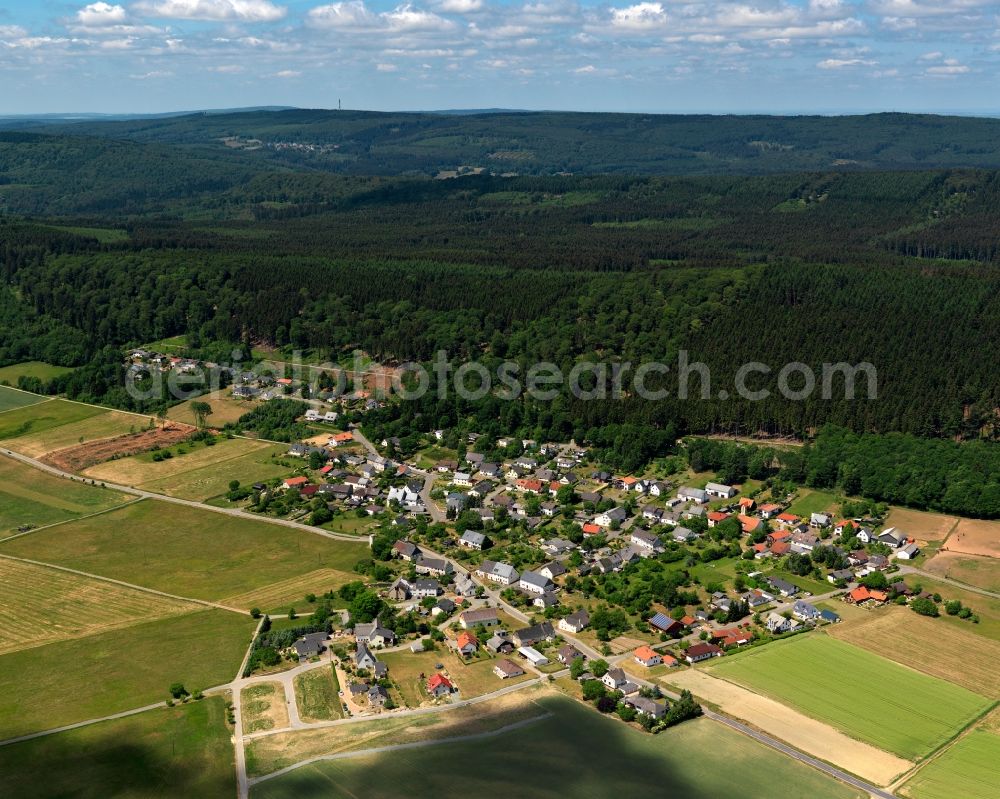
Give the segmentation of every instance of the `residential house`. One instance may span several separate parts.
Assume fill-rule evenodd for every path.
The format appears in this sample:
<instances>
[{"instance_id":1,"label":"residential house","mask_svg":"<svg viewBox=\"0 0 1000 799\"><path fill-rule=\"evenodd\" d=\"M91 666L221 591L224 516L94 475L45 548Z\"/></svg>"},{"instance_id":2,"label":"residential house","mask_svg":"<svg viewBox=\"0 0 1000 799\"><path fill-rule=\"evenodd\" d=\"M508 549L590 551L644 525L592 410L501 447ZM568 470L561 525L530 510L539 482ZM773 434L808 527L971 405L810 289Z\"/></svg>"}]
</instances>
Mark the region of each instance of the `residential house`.
<instances>
[{"instance_id":1,"label":"residential house","mask_svg":"<svg viewBox=\"0 0 1000 799\"><path fill-rule=\"evenodd\" d=\"M610 528L616 523L620 524L627 520L628 516L624 508L620 507L615 507L595 516L594 523L603 528Z\"/></svg>"},{"instance_id":2,"label":"residential house","mask_svg":"<svg viewBox=\"0 0 1000 799\"><path fill-rule=\"evenodd\" d=\"M631 544L639 550L643 556L653 555L664 551L664 546L659 537L645 530L632 528L630 539Z\"/></svg>"},{"instance_id":3,"label":"residential house","mask_svg":"<svg viewBox=\"0 0 1000 799\"><path fill-rule=\"evenodd\" d=\"M514 633L514 638L516 645L520 647L527 646L532 646L545 640L549 640L555 637L555 632L552 626L549 622L544 622L521 630Z\"/></svg>"},{"instance_id":4,"label":"residential house","mask_svg":"<svg viewBox=\"0 0 1000 799\"><path fill-rule=\"evenodd\" d=\"M476 571L477 575L492 582L504 585L511 585L515 583L519 580L520 576L517 570L511 565L501 562L495 562L485 558Z\"/></svg>"},{"instance_id":5,"label":"residential house","mask_svg":"<svg viewBox=\"0 0 1000 799\"><path fill-rule=\"evenodd\" d=\"M292 646L300 660L305 660L312 657L318 656L325 648L325 643L328 637L326 632L317 632L304 635L295 641Z\"/></svg>"},{"instance_id":6,"label":"residential house","mask_svg":"<svg viewBox=\"0 0 1000 799\"><path fill-rule=\"evenodd\" d=\"M355 666L359 669L374 669L377 660L365 642L359 641L357 645L356 653L354 658Z\"/></svg>"},{"instance_id":7,"label":"residential house","mask_svg":"<svg viewBox=\"0 0 1000 799\"><path fill-rule=\"evenodd\" d=\"M357 641L368 644L369 646L380 647L388 645L393 645L396 641L395 633L390 629L382 627L379 622L377 616L374 621L370 623L355 624L354 635Z\"/></svg>"},{"instance_id":8,"label":"residential house","mask_svg":"<svg viewBox=\"0 0 1000 799\"><path fill-rule=\"evenodd\" d=\"M472 479L470 474L466 472L455 472L451 481L453 485L460 486L472 486Z\"/></svg>"},{"instance_id":9,"label":"residential house","mask_svg":"<svg viewBox=\"0 0 1000 799\"><path fill-rule=\"evenodd\" d=\"M393 546L393 552L395 556L407 562L411 562L417 560L421 555L421 550L413 543L403 540L397 540Z\"/></svg>"},{"instance_id":10,"label":"residential house","mask_svg":"<svg viewBox=\"0 0 1000 799\"><path fill-rule=\"evenodd\" d=\"M550 561L539 568L537 572L550 580L552 580L567 573L567 569L563 564L558 561Z\"/></svg>"},{"instance_id":11,"label":"residential house","mask_svg":"<svg viewBox=\"0 0 1000 799\"><path fill-rule=\"evenodd\" d=\"M488 538L482 533L471 530L466 530L458 540L459 546L471 550L482 550L485 546Z\"/></svg>"},{"instance_id":12,"label":"residential house","mask_svg":"<svg viewBox=\"0 0 1000 799\"><path fill-rule=\"evenodd\" d=\"M464 657L470 657L477 651L479 643L478 639L471 633L467 631L461 631L458 635L455 641L454 647L459 654Z\"/></svg>"},{"instance_id":13,"label":"residential house","mask_svg":"<svg viewBox=\"0 0 1000 799\"><path fill-rule=\"evenodd\" d=\"M834 570L828 573L827 578L828 582L836 584L838 581L849 582L854 578L853 570L844 568L846 569L840 569Z\"/></svg>"},{"instance_id":14,"label":"residential house","mask_svg":"<svg viewBox=\"0 0 1000 799\"><path fill-rule=\"evenodd\" d=\"M758 508L758 512L762 519L768 520L778 515L781 511L782 506L774 503L765 503Z\"/></svg>"},{"instance_id":15,"label":"residential house","mask_svg":"<svg viewBox=\"0 0 1000 799\"><path fill-rule=\"evenodd\" d=\"M550 578L538 572L527 570L521 573L520 579L518 586L521 590L535 594L544 594L554 589L555 587Z\"/></svg>"},{"instance_id":16,"label":"residential house","mask_svg":"<svg viewBox=\"0 0 1000 799\"><path fill-rule=\"evenodd\" d=\"M829 527L831 523L831 519L829 515L822 513L811 513L809 525L816 528L825 528Z\"/></svg>"},{"instance_id":17,"label":"residential house","mask_svg":"<svg viewBox=\"0 0 1000 799\"><path fill-rule=\"evenodd\" d=\"M578 634L589 625L590 618L588 612L584 610L578 610L562 619L557 623L560 630L574 634Z\"/></svg>"},{"instance_id":18,"label":"residential house","mask_svg":"<svg viewBox=\"0 0 1000 799\"><path fill-rule=\"evenodd\" d=\"M506 679L519 677L524 675L525 671L517 664L508 658L504 658L497 661L493 668L493 672L501 679Z\"/></svg>"},{"instance_id":19,"label":"residential house","mask_svg":"<svg viewBox=\"0 0 1000 799\"><path fill-rule=\"evenodd\" d=\"M417 572L421 574L427 574L438 577L451 574L454 570L452 563L442 558L433 558L421 556L416 562L415 567Z\"/></svg>"},{"instance_id":20,"label":"residential house","mask_svg":"<svg viewBox=\"0 0 1000 799\"><path fill-rule=\"evenodd\" d=\"M634 696L625 700L628 705L634 708L639 715L652 717L654 719L661 719L666 713L668 708L666 703L658 702L652 699L641 696Z\"/></svg>"},{"instance_id":21,"label":"residential house","mask_svg":"<svg viewBox=\"0 0 1000 799\"><path fill-rule=\"evenodd\" d=\"M794 617L802 621L813 622L817 621L820 617L821 613L818 608L803 600L797 600L793 606L792 612Z\"/></svg>"},{"instance_id":22,"label":"residential house","mask_svg":"<svg viewBox=\"0 0 1000 799\"><path fill-rule=\"evenodd\" d=\"M770 587L776 591L782 596L787 598L796 595L800 589L796 586L780 578L768 577L766 580Z\"/></svg>"},{"instance_id":23,"label":"residential house","mask_svg":"<svg viewBox=\"0 0 1000 799\"><path fill-rule=\"evenodd\" d=\"M685 660L690 664L692 664L713 658L722 656L724 653L721 648L713 644L700 642L692 645L685 651Z\"/></svg>"},{"instance_id":24,"label":"residential house","mask_svg":"<svg viewBox=\"0 0 1000 799\"><path fill-rule=\"evenodd\" d=\"M648 668L662 664L662 656L649 646L641 646L633 653L635 662Z\"/></svg>"},{"instance_id":25,"label":"residential house","mask_svg":"<svg viewBox=\"0 0 1000 799\"><path fill-rule=\"evenodd\" d=\"M429 694L436 698L449 695L455 690L453 685L447 677L440 673L434 673L427 682L426 687Z\"/></svg>"},{"instance_id":26,"label":"residential house","mask_svg":"<svg viewBox=\"0 0 1000 799\"><path fill-rule=\"evenodd\" d=\"M575 647L570 644L566 644L558 649L557 656L558 660L565 665L570 665L577 657L584 657L582 653Z\"/></svg>"},{"instance_id":27,"label":"residential house","mask_svg":"<svg viewBox=\"0 0 1000 799\"><path fill-rule=\"evenodd\" d=\"M670 534L674 541L678 543L688 543L694 540L699 536L688 528L681 526L677 526L672 530Z\"/></svg>"},{"instance_id":28,"label":"residential house","mask_svg":"<svg viewBox=\"0 0 1000 799\"><path fill-rule=\"evenodd\" d=\"M918 545L910 543L900 548L897 552L897 558L905 560L910 560L916 557L920 551Z\"/></svg>"},{"instance_id":29,"label":"residential house","mask_svg":"<svg viewBox=\"0 0 1000 799\"><path fill-rule=\"evenodd\" d=\"M610 668L601 679L605 686L612 690L620 690L628 681L626 674L621 668Z\"/></svg>"},{"instance_id":30,"label":"residential house","mask_svg":"<svg viewBox=\"0 0 1000 799\"><path fill-rule=\"evenodd\" d=\"M777 613L772 611L767 616L765 620L765 625L772 634L778 634L787 632L791 630L792 621Z\"/></svg>"},{"instance_id":31,"label":"residential house","mask_svg":"<svg viewBox=\"0 0 1000 799\"><path fill-rule=\"evenodd\" d=\"M437 580L428 578L419 578L410 584L411 597L415 599L422 599L430 597L436 597L443 592L442 586Z\"/></svg>"}]
</instances>

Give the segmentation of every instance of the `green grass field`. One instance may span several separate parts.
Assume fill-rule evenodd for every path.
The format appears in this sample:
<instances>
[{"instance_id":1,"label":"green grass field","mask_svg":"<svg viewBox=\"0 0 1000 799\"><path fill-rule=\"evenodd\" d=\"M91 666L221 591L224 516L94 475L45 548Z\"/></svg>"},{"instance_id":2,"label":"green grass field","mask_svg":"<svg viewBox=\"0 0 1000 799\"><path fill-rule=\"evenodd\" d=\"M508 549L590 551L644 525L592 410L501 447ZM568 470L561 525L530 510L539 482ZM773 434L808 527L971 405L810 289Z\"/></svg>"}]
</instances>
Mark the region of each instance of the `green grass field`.
<instances>
[{"instance_id":1,"label":"green grass field","mask_svg":"<svg viewBox=\"0 0 1000 799\"><path fill-rule=\"evenodd\" d=\"M250 641L255 624L252 619L221 610L204 610L68 641L64 641L0 656L0 740L120 712L166 699L168 686L181 680L190 691L225 683L234 678Z\"/></svg>"},{"instance_id":2,"label":"green grass field","mask_svg":"<svg viewBox=\"0 0 1000 799\"><path fill-rule=\"evenodd\" d=\"M86 485L50 475L8 458L0 457L0 537L25 524L30 524L37 527L47 524L53 524L111 508L129 501L131 497L99 487Z\"/></svg>"},{"instance_id":3,"label":"green grass field","mask_svg":"<svg viewBox=\"0 0 1000 799\"><path fill-rule=\"evenodd\" d=\"M538 711L549 710L554 716L492 738L314 763L252 787L251 799L296 799L303 796L321 796L333 799L394 799L403 794L414 799L435 799L471 795L494 796L505 789L520 799L547 799L558 796L599 799L616 796L684 797L688 799L774 799L856 799L860 794L815 771L709 720L692 721L653 737L566 699L542 699ZM377 744L390 745L392 741L384 737Z\"/></svg>"},{"instance_id":4,"label":"green grass field","mask_svg":"<svg viewBox=\"0 0 1000 799\"><path fill-rule=\"evenodd\" d=\"M33 405L43 401L43 397L4 386L0 386L0 413Z\"/></svg>"},{"instance_id":5,"label":"green grass field","mask_svg":"<svg viewBox=\"0 0 1000 799\"><path fill-rule=\"evenodd\" d=\"M348 571L369 552L366 541L357 544L330 540L317 535L261 521L231 517L224 514L149 499L96 517L75 521L0 544L0 552L64 566L184 596L212 600L237 595L321 568Z\"/></svg>"},{"instance_id":6,"label":"green grass field","mask_svg":"<svg viewBox=\"0 0 1000 799\"><path fill-rule=\"evenodd\" d=\"M835 509L837 502L835 495L827 492L804 488L799 490L797 498L788 508L788 512L795 514L808 520L812 513L831 512Z\"/></svg>"},{"instance_id":7,"label":"green grass field","mask_svg":"<svg viewBox=\"0 0 1000 799\"><path fill-rule=\"evenodd\" d=\"M53 429L80 422L100 415L109 413L108 409L74 403L59 399L11 410L0 416L0 440L4 440L6 448L21 451L19 445L30 439Z\"/></svg>"},{"instance_id":8,"label":"green grass field","mask_svg":"<svg viewBox=\"0 0 1000 799\"><path fill-rule=\"evenodd\" d=\"M902 787L899 794L916 799L996 799L1000 796L1000 783L997 776L997 764L1000 760L1000 735L986 730L974 730L921 769Z\"/></svg>"},{"instance_id":9,"label":"green grass field","mask_svg":"<svg viewBox=\"0 0 1000 799\"><path fill-rule=\"evenodd\" d=\"M236 795L236 778L224 700L220 697L209 698L173 708L165 708L0 748L0 795L22 799L49 799L72 796L78 799L175 799L211 799Z\"/></svg>"},{"instance_id":10,"label":"green grass field","mask_svg":"<svg viewBox=\"0 0 1000 799\"><path fill-rule=\"evenodd\" d=\"M37 378L43 381L48 381L60 376L74 371L72 367L62 367L38 361L33 361L0 368L0 384L5 383L16 387L20 377L28 377Z\"/></svg>"},{"instance_id":11,"label":"green grass field","mask_svg":"<svg viewBox=\"0 0 1000 799\"><path fill-rule=\"evenodd\" d=\"M709 667L711 673L787 704L814 718L828 723L850 735L892 753L911 760L928 754L961 730L990 706L991 700L948 682L914 671L861 649L821 634L799 636L718 660Z\"/></svg>"}]
</instances>

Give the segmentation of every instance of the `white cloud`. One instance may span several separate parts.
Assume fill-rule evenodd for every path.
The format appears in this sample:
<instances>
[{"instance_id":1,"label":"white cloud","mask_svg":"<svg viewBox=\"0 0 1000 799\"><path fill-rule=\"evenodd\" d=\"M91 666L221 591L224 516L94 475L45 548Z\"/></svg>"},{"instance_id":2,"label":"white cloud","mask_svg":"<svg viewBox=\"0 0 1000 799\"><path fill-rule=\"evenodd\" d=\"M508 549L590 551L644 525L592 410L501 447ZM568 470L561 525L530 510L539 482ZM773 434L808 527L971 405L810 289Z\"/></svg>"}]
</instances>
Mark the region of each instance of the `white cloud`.
<instances>
[{"instance_id":1,"label":"white cloud","mask_svg":"<svg viewBox=\"0 0 1000 799\"><path fill-rule=\"evenodd\" d=\"M147 15L162 18L219 21L270 22L282 19L286 13L286 8L272 3L267 0L143 0L134 6L137 11Z\"/></svg>"},{"instance_id":2,"label":"white cloud","mask_svg":"<svg viewBox=\"0 0 1000 799\"><path fill-rule=\"evenodd\" d=\"M939 77L950 77L968 73L971 69L967 66L956 63L950 63L942 66L935 66L927 68L926 73L929 75Z\"/></svg>"},{"instance_id":3,"label":"white cloud","mask_svg":"<svg viewBox=\"0 0 1000 799\"><path fill-rule=\"evenodd\" d=\"M274 77L285 79L288 79L301 77L302 73L301 71L286 69L274 73Z\"/></svg>"},{"instance_id":4,"label":"white cloud","mask_svg":"<svg viewBox=\"0 0 1000 799\"><path fill-rule=\"evenodd\" d=\"M17 39L27 36L27 31L22 27L15 25L0 25L0 40Z\"/></svg>"},{"instance_id":5,"label":"white cloud","mask_svg":"<svg viewBox=\"0 0 1000 799\"><path fill-rule=\"evenodd\" d=\"M380 63L376 65L376 71L384 73L390 73L398 71L398 67L396 65L389 63Z\"/></svg>"},{"instance_id":6,"label":"white cloud","mask_svg":"<svg viewBox=\"0 0 1000 799\"><path fill-rule=\"evenodd\" d=\"M408 4L398 6L390 11L377 13L368 9L363 0L345 0L340 2L313 8L308 12L308 21L313 27L363 31L382 31L403 33L427 31L452 31L456 26L454 22L431 12L425 11Z\"/></svg>"},{"instance_id":7,"label":"white cloud","mask_svg":"<svg viewBox=\"0 0 1000 799\"><path fill-rule=\"evenodd\" d=\"M611 26L617 29L633 31L640 31L658 28L665 26L668 19L662 4L658 2L644 2L624 8L611 8Z\"/></svg>"},{"instance_id":8,"label":"white cloud","mask_svg":"<svg viewBox=\"0 0 1000 799\"><path fill-rule=\"evenodd\" d=\"M852 67L863 66L874 66L877 62L870 60L857 58L843 59L838 59L832 58L821 61L817 65L820 69L829 70L835 70Z\"/></svg>"},{"instance_id":9,"label":"white cloud","mask_svg":"<svg viewBox=\"0 0 1000 799\"><path fill-rule=\"evenodd\" d=\"M440 0L436 5L442 12L449 13L463 14L470 13L482 10L485 6L484 0Z\"/></svg>"},{"instance_id":10,"label":"white cloud","mask_svg":"<svg viewBox=\"0 0 1000 799\"><path fill-rule=\"evenodd\" d=\"M105 2L95 2L77 11L75 19L81 25L85 27L103 27L123 24L126 20L126 10L120 5L112 5Z\"/></svg>"}]
</instances>

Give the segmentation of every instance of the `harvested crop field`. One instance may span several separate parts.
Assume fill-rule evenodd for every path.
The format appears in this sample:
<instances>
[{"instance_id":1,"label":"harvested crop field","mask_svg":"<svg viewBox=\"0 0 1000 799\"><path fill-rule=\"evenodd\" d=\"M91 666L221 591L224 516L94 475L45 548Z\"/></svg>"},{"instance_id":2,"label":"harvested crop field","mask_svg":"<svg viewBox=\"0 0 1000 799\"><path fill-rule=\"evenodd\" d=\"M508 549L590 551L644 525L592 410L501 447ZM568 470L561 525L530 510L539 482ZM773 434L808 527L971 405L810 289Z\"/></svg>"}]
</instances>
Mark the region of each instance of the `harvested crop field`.
<instances>
[{"instance_id":1,"label":"harvested crop field","mask_svg":"<svg viewBox=\"0 0 1000 799\"><path fill-rule=\"evenodd\" d=\"M48 453L42 460L63 471L72 472L82 472L93 465L131 456L161 447L168 447L187 439L195 432L195 427L172 423L165 426L152 428L74 446ZM108 481L128 485L128 480ZM132 424L138 421L140 417L131 417Z\"/></svg>"},{"instance_id":2,"label":"harvested crop field","mask_svg":"<svg viewBox=\"0 0 1000 799\"><path fill-rule=\"evenodd\" d=\"M948 551L940 552L922 566L925 571L972 586L1000 594L1000 558L969 555Z\"/></svg>"},{"instance_id":3,"label":"harvested crop field","mask_svg":"<svg viewBox=\"0 0 1000 799\"><path fill-rule=\"evenodd\" d=\"M913 538L922 543L930 542L943 541L959 521L959 517L898 507L893 507L886 520L886 527L896 527L908 536Z\"/></svg>"},{"instance_id":4,"label":"harvested crop field","mask_svg":"<svg viewBox=\"0 0 1000 799\"><path fill-rule=\"evenodd\" d=\"M942 549L948 551L974 555L1000 558L1000 521L968 519L962 519L945 542Z\"/></svg>"},{"instance_id":5,"label":"harvested crop field","mask_svg":"<svg viewBox=\"0 0 1000 799\"><path fill-rule=\"evenodd\" d=\"M137 623L180 614L200 609L197 605L167 598L50 568L0 557L0 616L5 620L0 629L0 654L26 649L57 641L76 638L129 626Z\"/></svg>"},{"instance_id":6,"label":"harvested crop field","mask_svg":"<svg viewBox=\"0 0 1000 799\"><path fill-rule=\"evenodd\" d=\"M912 768L913 763L850 737L828 725L804 715L789 707L734 684L711 676L703 670L689 669L675 672L661 680L664 684L689 690L697 697L717 705L727 714L744 720L763 731L792 744L802 751L832 763L878 785L888 785L897 776Z\"/></svg>"},{"instance_id":7,"label":"harvested crop field","mask_svg":"<svg viewBox=\"0 0 1000 799\"><path fill-rule=\"evenodd\" d=\"M308 594L321 595L329 591L334 590L347 583L360 579L358 573L329 569L318 569L313 571L244 593L225 598L221 602L232 607L251 609L256 606L265 612L284 612L292 603L301 609L308 608L303 598Z\"/></svg>"},{"instance_id":8,"label":"harvested crop field","mask_svg":"<svg viewBox=\"0 0 1000 799\"><path fill-rule=\"evenodd\" d=\"M827 634L914 669L956 684L994 699L1000 699L1000 675L995 664L1000 661L1000 642L985 639L956 625L943 624L941 619L923 617L905 608L890 607L870 613L865 619L828 626L825 630Z\"/></svg>"},{"instance_id":9,"label":"harvested crop field","mask_svg":"<svg viewBox=\"0 0 1000 799\"><path fill-rule=\"evenodd\" d=\"M957 685L905 667L860 648L823 634L814 634L798 636L717 660L709 668L710 674L732 681L785 703L852 736L907 759L924 757L967 726L990 706L992 700ZM844 675L864 675L864 679L845 686Z\"/></svg>"}]
</instances>

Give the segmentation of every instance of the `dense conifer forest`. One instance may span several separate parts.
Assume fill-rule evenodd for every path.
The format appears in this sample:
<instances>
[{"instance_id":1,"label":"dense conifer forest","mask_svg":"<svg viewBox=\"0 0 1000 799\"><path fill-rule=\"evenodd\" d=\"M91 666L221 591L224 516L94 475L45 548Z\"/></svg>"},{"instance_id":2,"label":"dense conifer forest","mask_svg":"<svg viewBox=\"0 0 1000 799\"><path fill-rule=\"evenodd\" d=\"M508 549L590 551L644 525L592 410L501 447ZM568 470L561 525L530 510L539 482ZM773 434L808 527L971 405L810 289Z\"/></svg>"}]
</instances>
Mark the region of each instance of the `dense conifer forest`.
<instances>
[{"instance_id":1,"label":"dense conifer forest","mask_svg":"<svg viewBox=\"0 0 1000 799\"><path fill-rule=\"evenodd\" d=\"M0 365L31 359L82 367L43 389L121 406L135 406L121 390L121 349L183 334L194 349L249 344L306 350L318 360L340 361L357 348L384 363L428 360L440 349L456 360L554 362L568 372L579 360L676 363L681 350L712 368L709 399L645 401L636 396L583 402L564 392L550 403L432 400L389 407L374 422L386 429L427 428L470 419L499 431L588 439L627 467L663 453L686 433L776 434L812 438L825 424L861 437L834 450L843 462L862 450L893 452L865 435L906 434L912 452L926 439L996 439L1000 394L1000 273L998 267L1000 172L962 168L915 171L845 169L753 175L738 164L717 176L645 176L636 164L644 148L619 146L621 168L610 170L599 147L583 171L624 174L470 174L443 180L391 166L346 175L319 159L210 146L220 135L289 136L324 130L329 144L348 116L309 120L285 112L134 123L87 123L67 132L51 126L0 134ZM753 360L777 369L794 360L819 371L824 363L871 363L878 371L878 397L858 400L719 400L738 366ZM861 122L762 120L747 122L827 148L859 146ZM869 118L872 137L897 130L896 154L959 124L943 118ZM393 123L417 136L445 125L510 125L490 115ZM966 119L949 156L957 164L977 164L960 149L1000 122ZM371 153L389 121L355 116L351 136L370 135ZM596 125L593 141L609 149L625 121ZM946 485L924 504L953 509ZM696 118L671 129L694 140ZM839 484L856 478L840 473L826 479ZM907 166L934 162L926 152ZM773 373L754 386L774 388Z\"/></svg>"}]
</instances>

